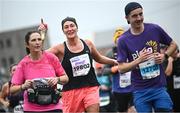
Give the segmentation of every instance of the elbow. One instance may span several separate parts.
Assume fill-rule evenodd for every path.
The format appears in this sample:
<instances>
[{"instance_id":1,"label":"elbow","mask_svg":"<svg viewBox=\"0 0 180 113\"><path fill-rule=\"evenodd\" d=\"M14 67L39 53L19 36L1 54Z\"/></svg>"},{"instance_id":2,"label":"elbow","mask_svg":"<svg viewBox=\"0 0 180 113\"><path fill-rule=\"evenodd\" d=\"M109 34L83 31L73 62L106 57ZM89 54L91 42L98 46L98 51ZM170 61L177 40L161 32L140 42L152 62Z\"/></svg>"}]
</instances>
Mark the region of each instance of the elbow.
<instances>
[{"instance_id":1,"label":"elbow","mask_svg":"<svg viewBox=\"0 0 180 113\"><path fill-rule=\"evenodd\" d=\"M64 84L66 84L70 81L69 80L68 76L67 76L64 82Z\"/></svg>"},{"instance_id":2,"label":"elbow","mask_svg":"<svg viewBox=\"0 0 180 113\"><path fill-rule=\"evenodd\" d=\"M60 78L62 86L63 85L64 85L68 83L69 81L69 79L67 75L65 75Z\"/></svg>"},{"instance_id":3,"label":"elbow","mask_svg":"<svg viewBox=\"0 0 180 113\"><path fill-rule=\"evenodd\" d=\"M166 76L171 76L171 73L169 72L165 72Z\"/></svg>"}]
</instances>

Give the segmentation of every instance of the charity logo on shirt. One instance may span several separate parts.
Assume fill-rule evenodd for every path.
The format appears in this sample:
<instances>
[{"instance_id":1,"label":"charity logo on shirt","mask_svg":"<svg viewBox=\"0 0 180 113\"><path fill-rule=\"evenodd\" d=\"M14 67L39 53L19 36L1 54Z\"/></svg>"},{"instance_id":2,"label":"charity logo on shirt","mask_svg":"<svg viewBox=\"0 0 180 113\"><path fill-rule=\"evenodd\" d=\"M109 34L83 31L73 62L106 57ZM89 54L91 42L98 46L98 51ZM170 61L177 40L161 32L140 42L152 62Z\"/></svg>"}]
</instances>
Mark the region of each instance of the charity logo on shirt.
<instances>
[{"instance_id":1,"label":"charity logo on shirt","mask_svg":"<svg viewBox=\"0 0 180 113\"><path fill-rule=\"evenodd\" d=\"M124 88L130 85L131 85L131 72L125 72L127 73L120 74L119 80L119 84L121 88Z\"/></svg>"},{"instance_id":2,"label":"charity logo on shirt","mask_svg":"<svg viewBox=\"0 0 180 113\"><path fill-rule=\"evenodd\" d=\"M84 54L82 55L76 56L70 59L70 60L72 67L73 76L75 77L80 76L84 76L88 74L90 70L91 66L90 61L88 54Z\"/></svg>"},{"instance_id":3,"label":"charity logo on shirt","mask_svg":"<svg viewBox=\"0 0 180 113\"><path fill-rule=\"evenodd\" d=\"M148 59L147 61L140 63L138 67L136 67L136 69L140 69L140 72L143 79L149 79L154 78L160 75L160 68L158 64L156 64L154 59L152 58ZM149 40L151 41L147 41L145 44L145 49L143 50L151 53L153 53L151 54L158 52L157 48L158 44L155 40ZM137 50L132 54L133 60L137 59L140 55L139 51Z\"/></svg>"}]
</instances>

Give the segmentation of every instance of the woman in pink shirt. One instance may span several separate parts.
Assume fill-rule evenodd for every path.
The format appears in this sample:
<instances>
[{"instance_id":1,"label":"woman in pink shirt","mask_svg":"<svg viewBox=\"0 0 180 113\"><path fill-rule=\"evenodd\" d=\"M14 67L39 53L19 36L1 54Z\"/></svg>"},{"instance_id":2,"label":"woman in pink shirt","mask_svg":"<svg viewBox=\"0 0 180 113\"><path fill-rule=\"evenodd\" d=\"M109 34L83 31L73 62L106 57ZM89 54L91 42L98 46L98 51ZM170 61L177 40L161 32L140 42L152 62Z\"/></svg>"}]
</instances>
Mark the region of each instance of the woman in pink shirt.
<instances>
[{"instance_id":1,"label":"woman in pink shirt","mask_svg":"<svg viewBox=\"0 0 180 113\"><path fill-rule=\"evenodd\" d=\"M46 52L42 50L43 46L43 41L39 32L37 31L31 31L26 34L25 39L27 53L28 53L19 63L12 79L11 93L15 93L21 91L21 90L25 90L24 97L24 111L27 112L55 112L59 112L60 110L60 106L59 95L56 89L57 82L63 85L67 83L69 79L59 61L57 57L51 53Z\"/></svg>"}]
</instances>

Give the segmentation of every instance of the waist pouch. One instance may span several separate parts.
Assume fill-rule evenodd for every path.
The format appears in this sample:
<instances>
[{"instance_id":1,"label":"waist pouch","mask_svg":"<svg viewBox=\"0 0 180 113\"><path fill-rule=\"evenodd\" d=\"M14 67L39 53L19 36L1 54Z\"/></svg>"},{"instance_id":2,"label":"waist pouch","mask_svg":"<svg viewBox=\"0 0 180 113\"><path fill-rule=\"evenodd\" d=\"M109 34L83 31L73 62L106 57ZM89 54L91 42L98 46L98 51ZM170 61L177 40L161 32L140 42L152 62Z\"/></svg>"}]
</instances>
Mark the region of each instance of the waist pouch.
<instances>
[{"instance_id":1,"label":"waist pouch","mask_svg":"<svg viewBox=\"0 0 180 113\"><path fill-rule=\"evenodd\" d=\"M53 87L42 86L40 87L35 88L37 89L33 89L31 88L27 90L28 97L28 101L34 103L41 105L57 104L59 102L60 96L60 92L56 89L51 88Z\"/></svg>"}]
</instances>

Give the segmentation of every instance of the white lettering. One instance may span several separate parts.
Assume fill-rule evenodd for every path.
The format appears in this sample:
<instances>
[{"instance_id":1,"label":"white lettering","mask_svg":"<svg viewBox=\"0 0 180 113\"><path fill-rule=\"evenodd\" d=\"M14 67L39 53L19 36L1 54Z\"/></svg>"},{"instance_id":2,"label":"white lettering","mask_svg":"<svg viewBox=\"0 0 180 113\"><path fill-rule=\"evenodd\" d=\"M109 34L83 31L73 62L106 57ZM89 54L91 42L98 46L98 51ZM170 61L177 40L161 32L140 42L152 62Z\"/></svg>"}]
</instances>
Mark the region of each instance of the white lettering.
<instances>
[{"instance_id":1,"label":"white lettering","mask_svg":"<svg viewBox=\"0 0 180 113\"><path fill-rule=\"evenodd\" d=\"M135 53L132 54L133 60L137 59L139 57L139 53L136 49ZM152 47L150 47L145 50L148 52L153 53L153 51Z\"/></svg>"}]
</instances>

